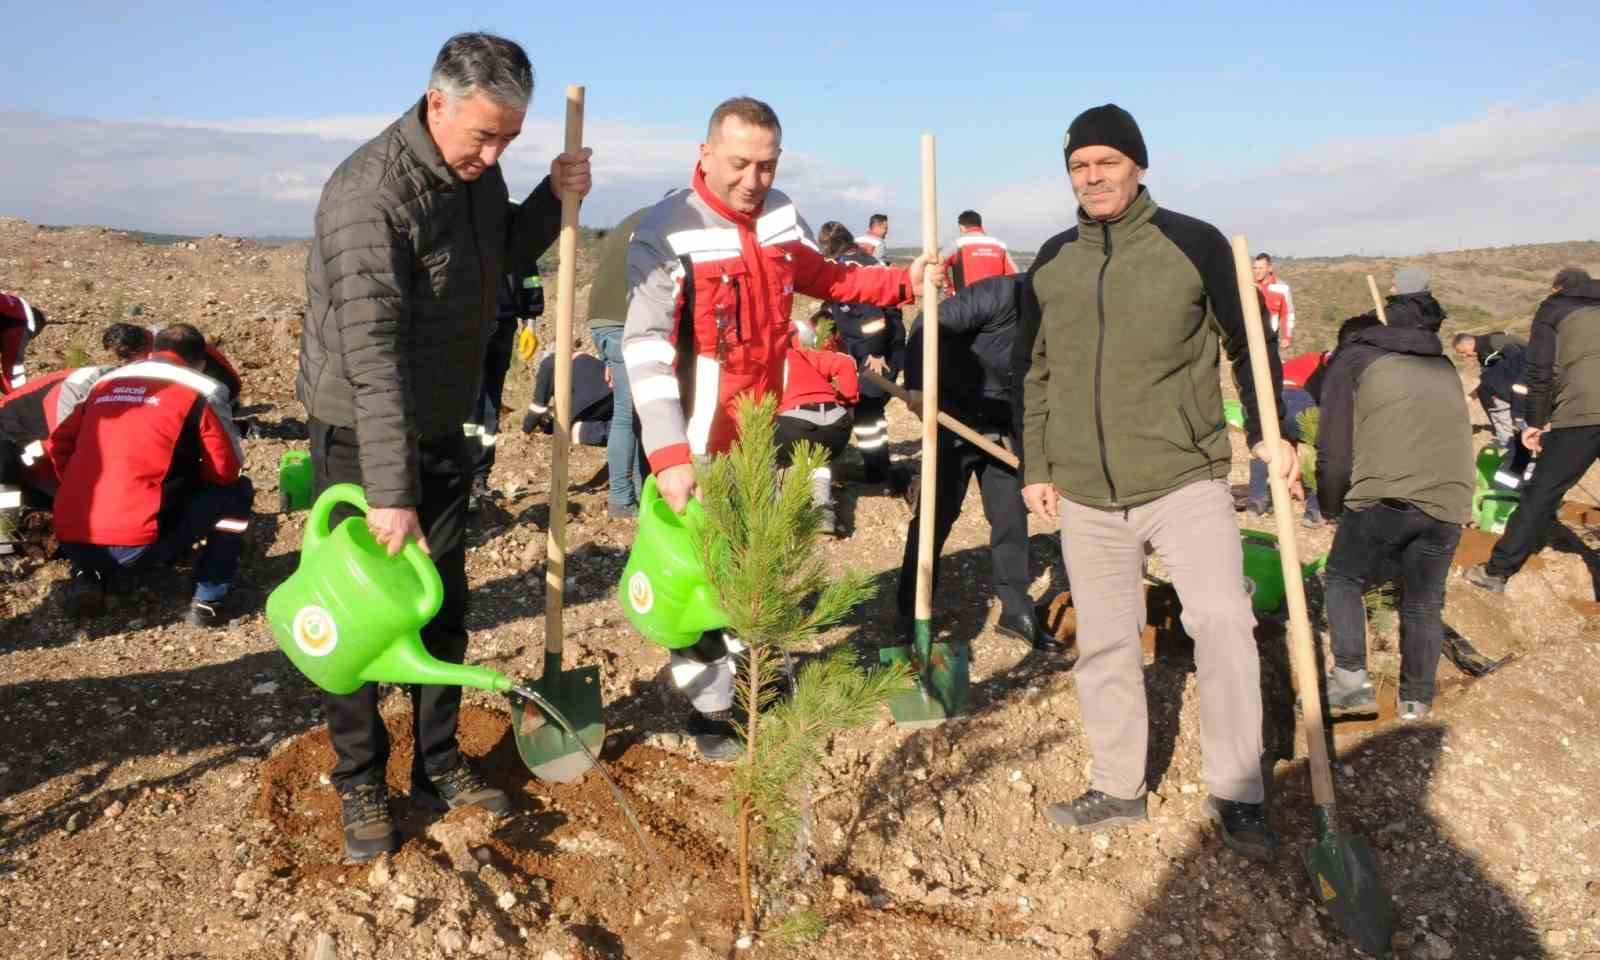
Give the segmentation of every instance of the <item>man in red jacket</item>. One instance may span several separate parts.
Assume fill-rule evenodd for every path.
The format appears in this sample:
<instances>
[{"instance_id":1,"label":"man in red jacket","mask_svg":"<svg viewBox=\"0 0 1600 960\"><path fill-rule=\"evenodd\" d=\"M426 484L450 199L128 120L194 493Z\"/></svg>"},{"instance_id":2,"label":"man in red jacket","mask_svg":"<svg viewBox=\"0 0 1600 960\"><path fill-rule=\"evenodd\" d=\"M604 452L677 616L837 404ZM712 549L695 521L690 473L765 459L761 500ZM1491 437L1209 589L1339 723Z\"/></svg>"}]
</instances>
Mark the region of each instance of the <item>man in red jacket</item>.
<instances>
[{"instance_id":1,"label":"man in red jacket","mask_svg":"<svg viewBox=\"0 0 1600 960\"><path fill-rule=\"evenodd\" d=\"M34 307L19 295L0 291L0 397L19 389L26 380L24 357L28 343L46 323L45 312Z\"/></svg>"},{"instance_id":2,"label":"man in red jacket","mask_svg":"<svg viewBox=\"0 0 1600 960\"><path fill-rule=\"evenodd\" d=\"M13 538L25 499L30 493L35 502L49 503L59 485L59 478L49 457L51 431L80 404L96 380L111 367L85 367L74 370L65 370L28 380L12 393L0 397L0 556L15 553Z\"/></svg>"},{"instance_id":3,"label":"man in red jacket","mask_svg":"<svg viewBox=\"0 0 1600 960\"><path fill-rule=\"evenodd\" d=\"M120 570L133 571L172 560L201 539L207 541L194 566L195 588L186 620L200 627L222 622L221 606L236 573L253 494L251 482L242 475L243 455L230 412L227 390L202 373L207 349L203 336L190 324L174 324L160 331L151 356L101 376L82 404L52 433L49 455L62 480L55 502L55 529L64 553L74 566L68 610L79 617L103 613L106 582Z\"/></svg>"},{"instance_id":4,"label":"man in red jacket","mask_svg":"<svg viewBox=\"0 0 1600 960\"><path fill-rule=\"evenodd\" d=\"M1005 244L996 238L985 233L981 216L976 210L965 210L958 215L957 223L960 232L952 250L943 260L947 290L952 294L984 279L1015 274L1019 271L1011 257Z\"/></svg>"},{"instance_id":5,"label":"man in red jacket","mask_svg":"<svg viewBox=\"0 0 1600 960\"><path fill-rule=\"evenodd\" d=\"M787 467L792 447L801 440L814 443L828 451L830 463L850 444L853 408L861 396L854 357L836 351L834 343L820 343L813 321L827 314L820 313L811 320L794 320L784 376L784 388L775 425L776 439L781 446L780 461ZM813 503L822 510L818 531L834 536L838 531L831 486L831 465L825 464L811 474Z\"/></svg>"},{"instance_id":6,"label":"man in red jacket","mask_svg":"<svg viewBox=\"0 0 1600 960\"><path fill-rule=\"evenodd\" d=\"M721 103L712 114L690 188L672 192L644 215L634 230L626 261L630 298L622 345L645 454L663 500L680 513L696 490L694 457L725 452L736 437L738 397L781 394L789 341L790 315L795 292L827 300L894 306L913 301L928 259L920 256L908 268L846 264L825 259L793 203L773 186L781 150L781 124L769 104L740 96ZM735 656L743 647L715 630L694 647L672 653L672 678L694 707L689 729L704 757L729 760L741 750L730 724Z\"/></svg>"},{"instance_id":7,"label":"man in red jacket","mask_svg":"<svg viewBox=\"0 0 1600 960\"><path fill-rule=\"evenodd\" d=\"M1253 276L1257 287L1264 297L1267 305L1269 329L1278 336L1280 354L1286 352L1291 345L1295 323L1295 315L1290 287L1276 276L1272 257L1266 253L1260 253L1253 259Z\"/></svg>"}]
</instances>

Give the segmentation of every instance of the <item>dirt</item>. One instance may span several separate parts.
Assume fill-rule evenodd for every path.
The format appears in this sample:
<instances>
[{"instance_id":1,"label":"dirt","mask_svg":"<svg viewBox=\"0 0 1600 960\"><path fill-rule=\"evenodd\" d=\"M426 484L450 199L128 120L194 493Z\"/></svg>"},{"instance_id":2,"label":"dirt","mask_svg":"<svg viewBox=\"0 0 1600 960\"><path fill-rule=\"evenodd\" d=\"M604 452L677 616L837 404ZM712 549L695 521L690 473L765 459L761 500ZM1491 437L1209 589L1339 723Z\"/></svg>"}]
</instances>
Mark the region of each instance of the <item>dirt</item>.
<instances>
[{"instance_id":1,"label":"dirt","mask_svg":"<svg viewBox=\"0 0 1600 960\"><path fill-rule=\"evenodd\" d=\"M18 957L410 958L419 956L664 957L1344 958L1356 955L1313 903L1298 855L1316 837L1281 615L1263 615L1259 629L1274 821L1283 845L1273 864L1244 863L1223 849L1205 820L1193 654L1158 560L1147 596L1151 821L1094 837L1057 831L1042 811L1087 787L1089 755L1067 652L1042 657L995 633L982 508L972 490L948 545L934 621L942 638L974 646L971 716L910 734L880 716L866 731L834 740L812 792L805 855L773 864L767 924L748 951L734 944L733 826L720 807L729 768L703 763L679 731L685 708L661 677L666 657L627 628L613 594L633 531L605 517L601 450L574 450L566 631L569 663L600 665L609 737L602 757L636 807L667 870L651 865L598 777L563 786L532 781L510 745L503 699L469 690L461 728L463 750L516 799L516 813L498 823L471 809L438 816L409 806L409 701L396 690L383 703L394 746L388 773L405 846L377 865L340 862L337 799L324 778L332 763L318 695L275 649L260 610L266 593L293 570L305 515L276 514L277 458L306 444L303 414L292 393L305 250L216 237L160 248L97 227L54 231L0 219L0 286L21 289L55 317L30 355L41 370L93 352L99 329L137 304L146 320L189 320L215 336L243 370L252 435L244 447L258 495L232 622L209 632L182 623L188 571L163 569L96 622L68 620L46 515L28 517L26 552L0 566L0 953ZM1335 724L1340 825L1369 839L1401 917L1400 952L1407 957L1600 957L1600 746L1592 735L1600 688L1600 632L1594 627L1593 504L1562 514L1570 528L1498 597L1451 579L1444 619L1488 657L1518 656L1490 676L1471 680L1442 662L1436 711L1425 721ZM469 529L471 659L509 672L536 670L542 642L548 442L511 429L500 441L496 499ZM910 510L882 489L844 483L840 507L852 535L824 546L827 563L873 572L879 594L821 642L871 652L894 637L893 593ZM1038 599L1066 590L1054 537L1035 522L1030 545ZM1395 618L1380 611L1369 628L1370 665L1389 690L1399 661ZM775 930L793 910L811 910L825 922L819 940L790 945ZM895 406L890 429L896 457L914 456L917 423ZM1304 556L1327 553L1334 528L1297 529ZM511 374L506 404L519 408L532 388L526 368ZM1469 530L1462 549L1482 557L1492 541ZM1246 479L1237 437L1233 482Z\"/></svg>"}]
</instances>

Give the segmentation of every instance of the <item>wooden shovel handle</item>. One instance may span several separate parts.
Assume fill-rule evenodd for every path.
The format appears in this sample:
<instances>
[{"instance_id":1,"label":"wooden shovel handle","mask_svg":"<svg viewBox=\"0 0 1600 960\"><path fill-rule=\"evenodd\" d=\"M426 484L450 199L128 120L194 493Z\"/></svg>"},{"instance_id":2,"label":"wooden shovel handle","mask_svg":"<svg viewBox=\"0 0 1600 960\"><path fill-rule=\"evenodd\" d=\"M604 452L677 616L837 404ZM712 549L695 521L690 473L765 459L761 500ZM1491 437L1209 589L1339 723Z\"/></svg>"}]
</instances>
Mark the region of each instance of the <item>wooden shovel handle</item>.
<instances>
[{"instance_id":1,"label":"wooden shovel handle","mask_svg":"<svg viewBox=\"0 0 1600 960\"><path fill-rule=\"evenodd\" d=\"M565 547L568 471L571 437L571 385L577 233L581 196L569 191L562 194L556 310L556 345L554 361L555 423L553 432L547 546L544 647L547 661L552 657L559 663L564 643L563 619L566 551ZM565 153L575 154L581 151L586 87L575 85L566 87Z\"/></svg>"},{"instance_id":2,"label":"wooden shovel handle","mask_svg":"<svg viewBox=\"0 0 1600 960\"><path fill-rule=\"evenodd\" d=\"M995 459L1015 469L1021 466L1015 455L957 419L942 411L938 415L938 423L967 440ZM861 370L860 377L910 406L913 399L905 388L870 370Z\"/></svg>"},{"instance_id":3,"label":"wooden shovel handle","mask_svg":"<svg viewBox=\"0 0 1600 960\"><path fill-rule=\"evenodd\" d=\"M1252 372L1264 440L1273 457L1268 473L1278 537L1278 546L1290 617L1290 647L1296 674L1311 773L1314 801L1321 808L1334 802L1334 789L1324 732L1319 672L1317 667L1294 526L1292 520L1289 488L1276 460L1283 455L1276 400L1277 390L1272 382L1261 316L1252 277L1248 242L1242 234L1231 241L1243 312Z\"/></svg>"},{"instance_id":4,"label":"wooden shovel handle","mask_svg":"<svg viewBox=\"0 0 1600 960\"><path fill-rule=\"evenodd\" d=\"M1375 305L1377 317L1383 324L1387 325L1387 318L1383 300L1381 297L1373 275L1367 274L1366 278L1370 294Z\"/></svg>"},{"instance_id":5,"label":"wooden shovel handle","mask_svg":"<svg viewBox=\"0 0 1600 960\"><path fill-rule=\"evenodd\" d=\"M934 552L934 519L937 459L938 367L939 337L924 335L923 340L923 400L919 534L915 604L915 619L924 623L931 621L931 613ZM921 138L922 214L923 250L929 261L924 272L921 314L925 330L938 331L938 291L935 263L938 257L937 193L935 140L932 134L923 134Z\"/></svg>"}]
</instances>

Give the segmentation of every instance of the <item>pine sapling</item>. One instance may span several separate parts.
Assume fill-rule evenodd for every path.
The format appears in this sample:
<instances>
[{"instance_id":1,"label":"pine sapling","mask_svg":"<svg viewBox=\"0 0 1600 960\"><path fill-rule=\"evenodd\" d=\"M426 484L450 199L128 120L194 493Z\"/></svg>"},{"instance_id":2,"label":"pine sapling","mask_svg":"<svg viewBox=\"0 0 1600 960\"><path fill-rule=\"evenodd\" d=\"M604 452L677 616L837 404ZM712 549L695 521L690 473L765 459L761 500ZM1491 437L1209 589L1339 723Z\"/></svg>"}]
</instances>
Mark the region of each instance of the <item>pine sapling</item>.
<instances>
[{"instance_id":1,"label":"pine sapling","mask_svg":"<svg viewBox=\"0 0 1600 960\"><path fill-rule=\"evenodd\" d=\"M757 918L750 871L756 854L794 836L800 819L796 797L816 776L827 742L837 733L865 725L893 694L910 687L910 676L904 668L862 671L847 648L808 662L793 679L791 695L779 701L787 658L874 594L869 576L854 569L830 577L815 546L820 511L811 500L809 477L828 461L826 451L803 441L791 451L789 467L780 473L775 435L775 397L756 402L745 396L739 406L740 437L727 454L712 459L698 474L706 516L701 545L708 578L727 617L729 632L747 647L737 678L738 728L746 749L731 778L730 813L737 818L739 877L744 927L753 934Z\"/></svg>"}]
</instances>

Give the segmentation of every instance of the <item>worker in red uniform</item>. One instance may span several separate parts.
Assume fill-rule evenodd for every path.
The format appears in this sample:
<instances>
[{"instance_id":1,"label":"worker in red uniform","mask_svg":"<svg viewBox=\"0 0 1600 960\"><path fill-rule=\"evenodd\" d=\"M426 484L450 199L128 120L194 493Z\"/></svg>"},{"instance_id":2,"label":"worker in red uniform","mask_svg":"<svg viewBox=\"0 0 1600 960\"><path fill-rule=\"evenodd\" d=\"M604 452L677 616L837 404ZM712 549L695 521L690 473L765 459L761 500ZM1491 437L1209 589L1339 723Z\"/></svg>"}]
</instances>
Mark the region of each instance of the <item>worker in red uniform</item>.
<instances>
[{"instance_id":1,"label":"worker in red uniform","mask_svg":"<svg viewBox=\"0 0 1600 960\"><path fill-rule=\"evenodd\" d=\"M224 387L202 373L206 355L204 337L192 325L175 323L158 333L151 356L102 375L78 408L52 432L48 454L61 480L55 506L55 531L74 570L67 603L74 616L92 616L103 612L107 582L122 571L135 571L170 561L204 538L205 544L194 565L194 592L186 619L196 626L212 626L224 620L221 607L236 573L253 494L249 479L242 475L243 456Z\"/></svg>"},{"instance_id":2,"label":"worker in red uniform","mask_svg":"<svg viewBox=\"0 0 1600 960\"><path fill-rule=\"evenodd\" d=\"M21 387L27 380L24 358L28 343L46 324L46 314L15 293L0 292L0 397Z\"/></svg>"},{"instance_id":3,"label":"worker in red uniform","mask_svg":"<svg viewBox=\"0 0 1600 960\"><path fill-rule=\"evenodd\" d=\"M1265 298L1267 304L1269 329L1277 335L1280 354L1286 353L1291 344L1295 323L1294 309L1290 287L1276 276L1272 257L1266 253L1256 254L1253 263L1253 276L1257 287Z\"/></svg>"},{"instance_id":4,"label":"worker in red uniform","mask_svg":"<svg viewBox=\"0 0 1600 960\"><path fill-rule=\"evenodd\" d=\"M634 229L626 263L630 293L622 346L643 446L662 498L680 513L696 490L695 457L725 452L737 436L737 412L740 396L781 394L795 292L827 300L895 306L913 301L928 259L919 256L909 268L854 265L827 260L818 250L811 231L793 203L773 186L781 151L781 125L770 105L747 96L726 100L713 111L689 188L672 192L647 212ZM673 682L694 707L688 726L703 757L728 761L743 751L732 725L734 656L744 648L718 631L710 631L693 647L671 653Z\"/></svg>"},{"instance_id":5,"label":"worker in red uniform","mask_svg":"<svg viewBox=\"0 0 1600 960\"><path fill-rule=\"evenodd\" d=\"M985 233L980 213L969 209L960 213L957 219L959 234L950 253L943 260L947 291L953 294L972 284L991 277L1012 275L1019 272L1005 244L996 238Z\"/></svg>"},{"instance_id":6,"label":"worker in red uniform","mask_svg":"<svg viewBox=\"0 0 1600 960\"><path fill-rule=\"evenodd\" d=\"M794 320L784 376L784 386L775 427L781 462L787 466L793 446L800 441L811 441L829 452L829 464L850 444L853 409L860 397L855 358L838 350L840 340L833 336L828 343L820 343L815 322L827 315L819 313L810 320ZM839 529L833 502L831 465L825 464L811 472L812 500L821 512L818 531L835 536Z\"/></svg>"}]
</instances>

